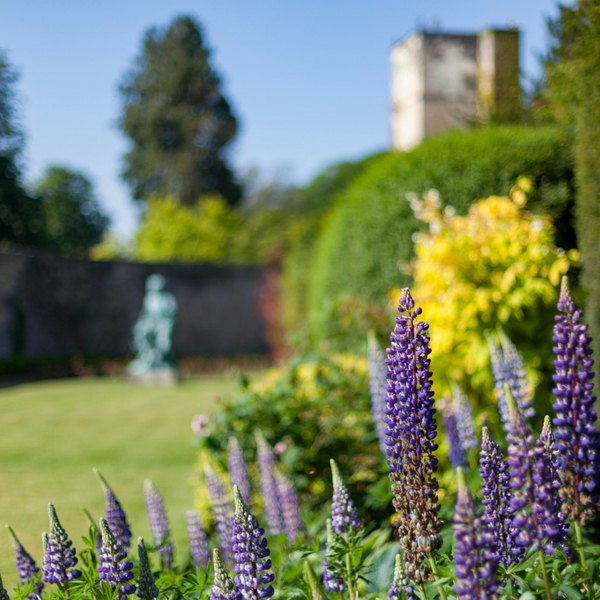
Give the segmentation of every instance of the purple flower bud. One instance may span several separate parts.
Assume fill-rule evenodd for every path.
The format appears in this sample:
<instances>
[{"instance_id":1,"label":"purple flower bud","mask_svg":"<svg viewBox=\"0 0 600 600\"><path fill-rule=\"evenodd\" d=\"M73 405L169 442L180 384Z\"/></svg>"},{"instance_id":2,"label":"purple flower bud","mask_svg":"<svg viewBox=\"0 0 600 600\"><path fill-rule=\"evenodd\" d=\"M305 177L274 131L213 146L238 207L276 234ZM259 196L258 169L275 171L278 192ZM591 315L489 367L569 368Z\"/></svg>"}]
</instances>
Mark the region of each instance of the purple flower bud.
<instances>
[{"instance_id":1,"label":"purple flower bud","mask_svg":"<svg viewBox=\"0 0 600 600\"><path fill-rule=\"evenodd\" d=\"M229 565L233 565L232 540L231 534L233 511L232 503L225 486L218 475L207 463L204 468L206 486L209 494L216 523L216 528L221 550L223 554L225 562Z\"/></svg>"},{"instance_id":2,"label":"purple flower bud","mask_svg":"<svg viewBox=\"0 0 600 600\"><path fill-rule=\"evenodd\" d=\"M214 577L210 600L241 600L242 596L240 592L226 570L219 551L216 547L213 552Z\"/></svg>"},{"instance_id":3,"label":"purple flower bud","mask_svg":"<svg viewBox=\"0 0 600 600\"><path fill-rule=\"evenodd\" d=\"M23 546L10 526L6 525L12 539L12 546L14 551L16 566L19 577L19 581L21 585L26 585L33 580L37 580L40 570L35 561ZM36 596L41 596L44 585L41 581L35 585L34 592L27 597L31 600L35 600Z\"/></svg>"},{"instance_id":4,"label":"purple flower bud","mask_svg":"<svg viewBox=\"0 0 600 600\"><path fill-rule=\"evenodd\" d=\"M150 479L146 479L144 485L144 497L150 524L151 531L153 535L155 544L162 563L162 569L166 571L173 568L174 560L174 545L170 535L170 530L166 512L162 497Z\"/></svg>"},{"instance_id":5,"label":"purple flower bud","mask_svg":"<svg viewBox=\"0 0 600 600\"><path fill-rule=\"evenodd\" d=\"M50 526L50 530L49 534L44 534L44 545L45 553L43 561L43 572L42 581L49 583L55 583L60 584L66 589L68 589L68 582L81 576L81 571L77 569L73 569L78 561L76 554L76 549L72 546L72 542L68 537L66 532L59 522L54 506L49 503L48 511Z\"/></svg>"},{"instance_id":6,"label":"purple flower bud","mask_svg":"<svg viewBox=\"0 0 600 600\"><path fill-rule=\"evenodd\" d=\"M559 474L562 485L559 492L564 501L560 510L581 527L596 509L600 493L599 482L600 469L598 451L598 435L595 425L597 414L593 407L596 399L593 395L593 379L595 374L591 370L594 362L592 358L591 338L587 333L587 325L581 323L582 313L574 302L569 289L567 277L563 277L558 304L559 315L555 316L554 336L555 372L553 378L555 385L553 391L556 401L553 406L557 416L552 420L556 428L555 435Z\"/></svg>"},{"instance_id":7,"label":"purple flower bud","mask_svg":"<svg viewBox=\"0 0 600 600\"><path fill-rule=\"evenodd\" d=\"M493 534L482 518L477 516L477 507L469 491L462 468L458 467L457 471L458 491L454 518L453 516L455 539L454 559L456 564L455 571L455 584L454 588L459 600L494 600L498 598L497 590L500 583L496 576L498 565L496 546Z\"/></svg>"},{"instance_id":8,"label":"purple flower bud","mask_svg":"<svg viewBox=\"0 0 600 600\"><path fill-rule=\"evenodd\" d=\"M235 437L230 437L228 446L227 457L228 467L231 478L232 485L237 485L246 504L250 505L251 495L251 485L247 465L244 458L243 450Z\"/></svg>"},{"instance_id":9,"label":"purple flower bud","mask_svg":"<svg viewBox=\"0 0 600 600\"><path fill-rule=\"evenodd\" d=\"M128 555L111 531L107 521L104 517L100 517L100 528L102 535L102 546L99 557L98 570L101 584L107 583L111 590L117 588L116 600L122 600L136 591L136 586L130 583L133 579L133 563L126 560Z\"/></svg>"},{"instance_id":10,"label":"purple flower bud","mask_svg":"<svg viewBox=\"0 0 600 600\"><path fill-rule=\"evenodd\" d=\"M244 503L238 488L234 486L235 513L233 521L232 538L233 550L236 562L235 569L235 582L244 600L254 600L271 597L275 591L271 583L274 579L274 575L270 572L272 564L269 558L270 551L267 547L267 540L264 536L264 529L260 527L258 520L250 513Z\"/></svg>"},{"instance_id":11,"label":"purple flower bud","mask_svg":"<svg viewBox=\"0 0 600 600\"><path fill-rule=\"evenodd\" d=\"M295 486L288 477L279 472L275 473L279 498L282 509L282 513L285 531L287 538L289 542L294 542L297 538L302 527L302 522L300 517L300 513L298 497Z\"/></svg>"},{"instance_id":12,"label":"purple flower bud","mask_svg":"<svg viewBox=\"0 0 600 600\"><path fill-rule=\"evenodd\" d=\"M207 539L199 511L196 510L186 511L186 520L188 537L190 550L193 564L197 567L206 569L209 558Z\"/></svg>"},{"instance_id":13,"label":"purple flower bud","mask_svg":"<svg viewBox=\"0 0 600 600\"><path fill-rule=\"evenodd\" d=\"M130 549L131 532L129 524L125 513L120 503L109 485L98 469L94 468L94 472L98 478L105 496L106 516L109 526L114 535L117 540L126 551Z\"/></svg>"},{"instance_id":14,"label":"purple flower bud","mask_svg":"<svg viewBox=\"0 0 600 600\"><path fill-rule=\"evenodd\" d=\"M385 457L387 455L385 411L386 382L387 384L386 373L385 354L377 342L375 335L370 332L368 338L368 364L372 414L381 450Z\"/></svg>"},{"instance_id":15,"label":"purple flower bud","mask_svg":"<svg viewBox=\"0 0 600 600\"><path fill-rule=\"evenodd\" d=\"M149 562L147 552L143 538L139 536L138 541L139 572L137 596L142 600L152 600L158 597L159 591L155 584L155 580Z\"/></svg>"},{"instance_id":16,"label":"purple flower bud","mask_svg":"<svg viewBox=\"0 0 600 600\"><path fill-rule=\"evenodd\" d=\"M400 554L397 554L395 560L395 567L393 579L388 592L388 600L401 600L401 593L403 593L403 600L418 600L418 598L414 592L414 588L406 577L404 571Z\"/></svg>"},{"instance_id":17,"label":"purple flower bud","mask_svg":"<svg viewBox=\"0 0 600 600\"><path fill-rule=\"evenodd\" d=\"M283 530L283 521L282 510L278 494L275 476L275 458L272 449L260 433L257 433L257 454L260 472L261 483L267 523L269 528L270 534L274 536L279 535Z\"/></svg>"},{"instance_id":18,"label":"purple flower bud","mask_svg":"<svg viewBox=\"0 0 600 600\"><path fill-rule=\"evenodd\" d=\"M337 534L342 535L349 532L350 528L358 529L362 526L358 518L356 508L342 479L337 465L333 459L330 459L333 483L332 513L331 518L333 528Z\"/></svg>"},{"instance_id":19,"label":"purple flower bud","mask_svg":"<svg viewBox=\"0 0 600 600\"><path fill-rule=\"evenodd\" d=\"M323 568L323 581L326 591L333 592L343 593L347 587L347 582L345 579L345 569L339 557L335 556L334 543L336 534L333 527L331 519L327 519L327 541L325 557L322 562Z\"/></svg>"}]
</instances>

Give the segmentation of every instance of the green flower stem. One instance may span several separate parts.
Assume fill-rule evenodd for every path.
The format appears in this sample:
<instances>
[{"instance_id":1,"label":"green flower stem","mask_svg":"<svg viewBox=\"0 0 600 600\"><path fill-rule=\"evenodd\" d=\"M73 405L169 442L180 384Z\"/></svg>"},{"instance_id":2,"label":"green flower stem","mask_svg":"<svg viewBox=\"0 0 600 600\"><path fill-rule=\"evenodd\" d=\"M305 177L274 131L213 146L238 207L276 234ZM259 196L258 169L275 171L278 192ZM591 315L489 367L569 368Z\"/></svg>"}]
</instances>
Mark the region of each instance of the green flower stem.
<instances>
[{"instance_id":1,"label":"green flower stem","mask_svg":"<svg viewBox=\"0 0 600 600\"><path fill-rule=\"evenodd\" d=\"M583 537L580 525L573 521L576 536L577 548L581 565L585 578L589 580L589 574L587 566L587 561L584 548ZM591 582L588 581L589 591L589 595L592 600L593 598L593 591Z\"/></svg>"},{"instance_id":2,"label":"green flower stem","mask_svg":"<svg viewBox=\"0 0 600 600\"><path fill-rule=\"evenodd\" d=\"M429 561L431 568L433 576L437 579L439 575L437 569L437 567L435 561L433 557L429 557ZM447 596L446 596L443 584L442 584L438 586L439 595L442 600L447 600Z\"/></svg>"},{"instance_id":3,"label":"green flower stem","mask_svg":"<svg viewBox=\"0 0 600 600\"><path fill-rule=\"evenodd\" d=\"M539 551L539 557L542 574L542 576L544 583L546 595L547 600L553 600L552 595L550 590L550 586L547 572L544 559L543 551Z\"/></svg>"},{"instance_id":4,"label":"green flower stem","mask_svg":"<svg viewBox=\"0 0 600 600\"><path fill-rule=\"evenodd\" d=\"M422 600L426 600L426 596L423 584L419 584L419 586L418 586Z\"/></svg>"},{"instance_id":5,"label":"green flower stem","mask_svg":"<svg viewBox=\"0 0 600 600\"><path fill-rule=\"evenodd\" d=\"M353 587L352 582L352 572L351 565L350 552L348 552L345 557L346 561L347 576L348 590L349 600L355 600ZM349 545L349 537L347 531L344 535L346 543Z\"/></svg>"}]
</instances>

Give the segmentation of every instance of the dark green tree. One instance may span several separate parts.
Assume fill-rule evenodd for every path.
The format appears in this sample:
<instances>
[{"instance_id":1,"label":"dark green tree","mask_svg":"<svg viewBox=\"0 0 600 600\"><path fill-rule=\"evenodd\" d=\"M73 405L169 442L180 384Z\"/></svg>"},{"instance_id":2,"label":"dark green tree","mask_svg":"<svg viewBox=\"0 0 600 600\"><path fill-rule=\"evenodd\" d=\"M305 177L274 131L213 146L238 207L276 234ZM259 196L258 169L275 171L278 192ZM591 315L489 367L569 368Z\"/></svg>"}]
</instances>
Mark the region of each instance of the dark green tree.
<instances>
[{"instance_id":1,"label":"dark green tree","mask_svg":"<svg viewBox=\"0 0 600 600\"><path fill-rule=\"evenodd\" d=\"M582 282L588 293L586 304L586 317L596 341L597 348L600 348L600 0L580 0L570 6L559 6L560 13L557 19L548 23L553 43L546 62L547 87L546 94L553 103L554 114L571 128L574 136L576 193L576 231L583 264Z\"/></svg>"},{"instance_id":2,"label":"dark green tree","mask_svg":"<svg viewBox=\"0 0 600 600\"><path fill-rule=\"evenodd\" d=\"M121 129L132 140L132 148L124 158L125 166L123 176L130 185L135 199L144 200L153 195L175 194L184 205L194 205L200 196L208 192L218 192L231 204L237 203L241 196L241 191L226 160L225 149L237 132L237 122L229 103L221 92L221 81L209 63L210 51L205 47L201 27L191 16L177 17L166 29L150 28L144 39L142 52L120 85L123 103L123 112L120 122Z\"/></svg>"},{"instance_id":3,"label":"dark green tree","mask_svg":"<svg viewBox=\"0 0 600 600\"><path fill-rule=\"evenodd\" d=\"M37 187L42 203L48 248L66 256L79 256L86 255L92 245L99 243L109 224L109 218L103 213L95 196L91 181L82 174L63 167L53 166L47 169Z\"/></svg>"}]
</instances>

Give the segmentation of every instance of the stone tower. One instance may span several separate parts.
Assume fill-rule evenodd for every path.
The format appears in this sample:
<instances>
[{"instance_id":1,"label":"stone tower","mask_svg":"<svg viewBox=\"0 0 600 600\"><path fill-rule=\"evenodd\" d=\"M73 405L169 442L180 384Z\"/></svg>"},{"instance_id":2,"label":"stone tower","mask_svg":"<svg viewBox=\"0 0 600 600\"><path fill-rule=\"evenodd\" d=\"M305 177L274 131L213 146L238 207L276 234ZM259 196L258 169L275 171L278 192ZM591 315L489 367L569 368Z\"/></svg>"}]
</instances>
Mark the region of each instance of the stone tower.
<instances>
[{"instance_id":1,"label":"stone tower","mask_svg":"<svg viewBox=\"0 0 600 600\"><path fill-rule=\"evenodd\" d=\"M452 128L465 127L476 121L515 121L520 113L519 58L519 30L488 30L475 34L432 33L421 31L401 40L393 46L391 53L392 147L398 150L407 150L419 144L423 138Z\"/></svg>"}]
</instances>

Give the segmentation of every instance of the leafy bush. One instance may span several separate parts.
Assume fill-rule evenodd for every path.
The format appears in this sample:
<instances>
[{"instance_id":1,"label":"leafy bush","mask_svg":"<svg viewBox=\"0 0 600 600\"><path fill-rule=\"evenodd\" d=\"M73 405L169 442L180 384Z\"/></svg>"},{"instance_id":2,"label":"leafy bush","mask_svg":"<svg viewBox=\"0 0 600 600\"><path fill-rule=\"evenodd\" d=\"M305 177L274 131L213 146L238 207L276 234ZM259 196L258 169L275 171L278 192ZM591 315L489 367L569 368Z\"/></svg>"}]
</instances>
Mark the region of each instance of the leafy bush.
<instances>
[{"instance_id":1,"label":"leafy bush","mask_svg":"<svg viewBox=\"0 0 600 600\"><path fill-rule=\"evenodd\" d=\"M309 292L309 320L312 334L317 340L330 337L334 325L330 317L334 303L345 296L359 296L373 302L381 302L390 288L408 285L411 277L400 271L399 266L410 261L413 255L412 235L422 227L410 209L406 196L408 192L423 193L433 187L439 191L443 203L452 205L461 214L465 214L473 200L494 194L507 195L519 175L531 177L538 194L529 201L532 211L551 215L557 224L557 245L565 249L575 247L575 240L570 215L573 202L572 161L569 139L557 129L519 126L481 128L467 132L456 132L427 140L410 152L385 154L374 160L337 200L324 226L317 245ZM349 332L345 341L346 346L362 342L362 334Z\"/></svg>"}]
</instances>

